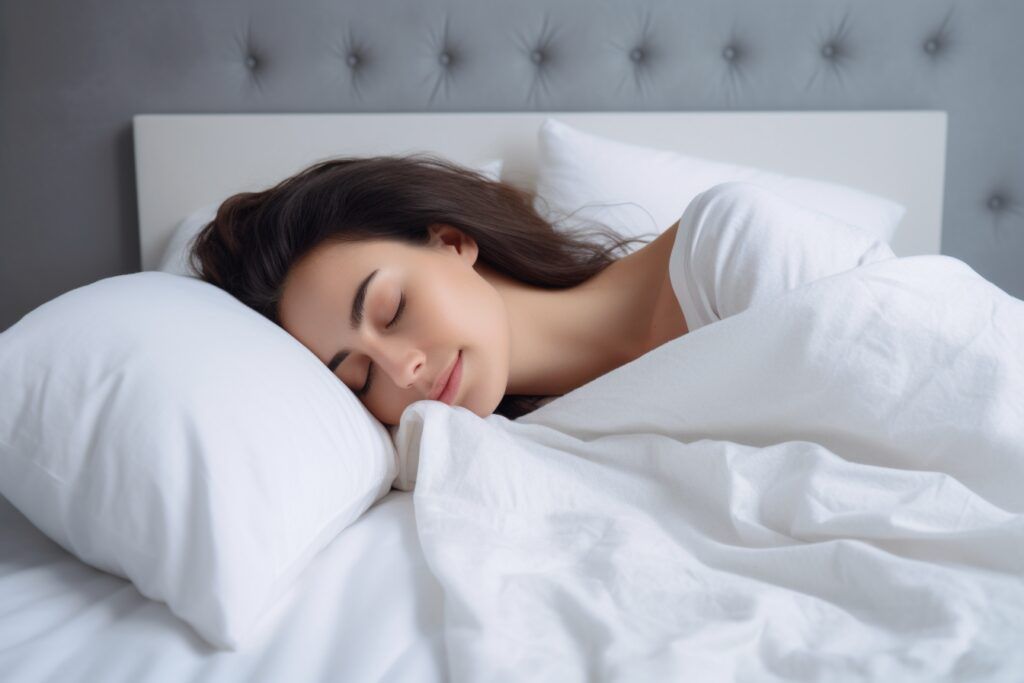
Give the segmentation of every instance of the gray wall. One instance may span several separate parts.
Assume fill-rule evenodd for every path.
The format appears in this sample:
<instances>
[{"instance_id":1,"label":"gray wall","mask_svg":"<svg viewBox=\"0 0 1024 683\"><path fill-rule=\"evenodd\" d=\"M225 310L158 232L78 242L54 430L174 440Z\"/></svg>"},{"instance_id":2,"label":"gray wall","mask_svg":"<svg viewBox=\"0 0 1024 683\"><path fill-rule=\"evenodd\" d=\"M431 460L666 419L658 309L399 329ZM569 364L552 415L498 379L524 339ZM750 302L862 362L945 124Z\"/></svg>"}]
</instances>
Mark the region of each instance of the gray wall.
<instances>
[{"instance_id":1,"label":"gray wall","mask_svg":"<svg viewBox=\"0 0 1024 683\"><path fill-rule=\"evenodd\" d=\"M134 113L221 112L942 109L950 112L942 252L959 258L1011 294L1024 298L1024 39L1024 2L1009 0L845 0L681 0L677 2L558 0L503 2L492 0L261 1L141 0L0 0L0 330L49 298L97 279L140 269L130 119Z\"/></svg>"}]
</instances>

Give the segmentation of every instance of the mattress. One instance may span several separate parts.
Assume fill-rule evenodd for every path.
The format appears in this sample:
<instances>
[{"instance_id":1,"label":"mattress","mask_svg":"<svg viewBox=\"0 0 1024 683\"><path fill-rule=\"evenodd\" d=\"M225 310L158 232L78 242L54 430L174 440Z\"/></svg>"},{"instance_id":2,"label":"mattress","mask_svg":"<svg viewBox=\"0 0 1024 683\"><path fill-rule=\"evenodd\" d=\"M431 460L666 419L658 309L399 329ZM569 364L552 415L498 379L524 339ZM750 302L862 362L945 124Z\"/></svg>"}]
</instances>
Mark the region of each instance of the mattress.
<instances>
[{"instance_id":1,"label":"mattress","mask_svg":"<svg viewBox=\"0 0 1024 683\"><path fill-rule=\"evenodd\" d=\"M7 501L0 497L0 673L0 679L22 682L83 680L138 683L154 681L280 681L395 680L442 681L447 679L442 622L442 592L426 564L416 532L412 493L392 490L325 548L259 626L250 643L236 651L220 651L208 645L163 604L144 598L130 582L87 566L43 535Z\"/></svg>"}]
</instances>

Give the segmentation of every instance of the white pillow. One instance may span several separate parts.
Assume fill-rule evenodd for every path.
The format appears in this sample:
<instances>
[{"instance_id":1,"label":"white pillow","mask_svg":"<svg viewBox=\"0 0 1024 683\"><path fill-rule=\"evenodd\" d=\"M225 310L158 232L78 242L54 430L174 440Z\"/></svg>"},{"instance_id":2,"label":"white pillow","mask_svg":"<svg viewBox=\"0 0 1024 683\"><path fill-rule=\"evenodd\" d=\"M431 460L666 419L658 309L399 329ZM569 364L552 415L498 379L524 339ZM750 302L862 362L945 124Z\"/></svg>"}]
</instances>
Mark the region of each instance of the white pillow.
<instances>
[{"instance_id":1,"label":"white pillow","mask_svg":"<svg viewBox=\"0 0 1024 683\"><path fill-rule=\"evenodd\" d=\"M582 131L554 118L547 118L540 127L538 137L538 162L535 207L541 215L564 229L585 225L588 220L602 223L629 237L656 236L673 224L696 195L714 185L729 181L746 181L773 190L785 198L870 232L889 243L906 210L902 204L844 185L699 158L679 153L620 142ZM635 243L626 249L633 252L644 245Z\"/></svg>"},{"instance_id":2,"label":"white pillow","mask_svg":"<svg viewBox=\"0 0 1024 683\"><path fill-rule=\"evenodd\" d=\"M163 602L215 646L236 648L318 551L389 490L397 472L396 453L388 431L314 355L287 332L220 289L198 279L157 272L142 272L103 279L63 294L28 313L0 336L0 492L43 532L86 563L131 580L143 595Z\"/></svg>"},{"instance_id":3,"label":"white pillow","mask_svg":"<svg viewBox=\"0 0 1024 683\"><path fill-rule=\"evenodd\" d=\"M194 211L183 219L176 227L164 252L157 270L192 277L198 277L188 262L187 258L191 239L215 218L217 210L223 200L206 205ZM475 164L468 165L493 180L500 180L504 160L499 158Z\"/></svg>"},{"instance_id":4,"label":"white pillow","mask_svg":"<svg viewBox=\"0 0 1024 683\"><path fill-rule=\"evenodd\" d=\"M496 181L500 180L503 167L503 159L500 158L474 164L470 164L469 167L473 168L488 177L492 180Z\"/></svg>"},{"instance_id":5,"label":"white pillow","mask_svg":"<svg viewBox=\"0 0 1024 683\"><path fill-rule=\"evenodd\" d=\"M192 269L187 259L191 240L209 223L215 218L218 209L223 200L219 200L194 211L178 223L169 242L166 247L157 270L163 272L192 277L198 277L197 273Z\"/></svg>"}]
</instances>

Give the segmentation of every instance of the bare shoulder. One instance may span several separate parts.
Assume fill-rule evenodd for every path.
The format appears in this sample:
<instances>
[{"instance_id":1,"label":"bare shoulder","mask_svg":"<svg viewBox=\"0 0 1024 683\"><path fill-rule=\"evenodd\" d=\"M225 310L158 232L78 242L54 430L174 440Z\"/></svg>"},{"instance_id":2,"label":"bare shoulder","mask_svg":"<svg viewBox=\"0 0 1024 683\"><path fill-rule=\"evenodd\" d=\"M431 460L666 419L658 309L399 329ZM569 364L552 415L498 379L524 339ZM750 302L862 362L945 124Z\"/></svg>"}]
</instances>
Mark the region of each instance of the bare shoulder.
<instances>
[{"instance_id":1,"label":"bare shoulder","mask_svg":"<svg viewBox=\"0 0 1024 683\"><path fill-rule=\"evenodd\" d=\"M654 326L656 339L661 338L660 344L685 334L688 330L685 318L672 285L669 264L679 225L678 220L657 239L666 239L664 257L661 262L662 282L658 297ZM656 333L660 327L661 335Z\"/></svg>"},{"instance_id":2,"label":"bare shoulder","mask_svg":"<svg viewBox=\"0 0 1024 683\"><path fill-rule=\"evenodd\" d=\"M669 263L679 224L678 219L674 224L661 233L656 239L643 248L651 250L649 266L657 275L653 289L654 303L651 313L648 342L645 350L652 349L687 333L688 329L686 321L672 285Z\"/></svg>"}]
</instances>

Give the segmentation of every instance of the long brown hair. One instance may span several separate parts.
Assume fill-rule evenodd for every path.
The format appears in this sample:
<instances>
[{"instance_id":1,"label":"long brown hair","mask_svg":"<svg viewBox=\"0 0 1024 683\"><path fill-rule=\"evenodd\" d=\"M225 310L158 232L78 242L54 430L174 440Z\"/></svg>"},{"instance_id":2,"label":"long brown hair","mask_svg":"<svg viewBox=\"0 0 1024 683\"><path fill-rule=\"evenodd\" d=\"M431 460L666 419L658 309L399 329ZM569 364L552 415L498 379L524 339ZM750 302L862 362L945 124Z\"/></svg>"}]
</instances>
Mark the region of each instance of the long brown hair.
<instances>
[{"instance_id":1,"label":"long brown hair","mask_svg":"<svg viewBox=\"0 0 1024 683\"><path fill-rule=\"evenodd\" d=\"M535 195L509 182L492 180L483 174L435 155L423 152L404 155L335 158L319 162L265 190L232 195L220 205L215 216L190 243L189 263L200 278L221 288L280 326L278 308L285 278L291 266L322 242L389 238L420 246L428 243L430 224L443 223L457 227L476 241L481 261L503 273L533 286L555 289L570 287L585 281L617 259L612 253L644 238L624 238L607 226L590 221L590 228L555 229L571 215L549 222L536 211L532 202ZM535 409L543 396L506 395L494 411L512 420Z\"/></svg>"}]
</instances>

